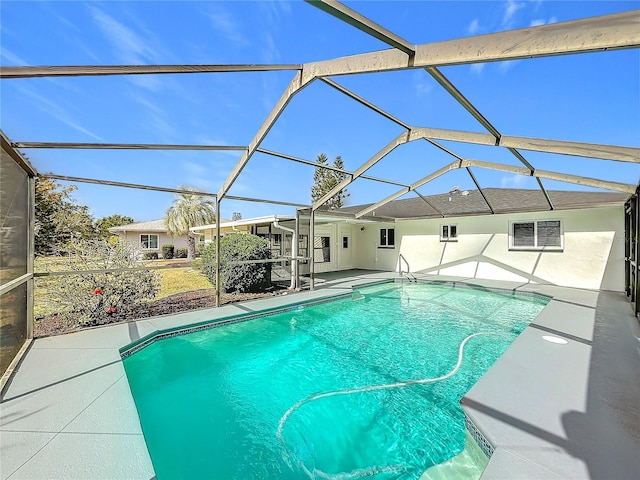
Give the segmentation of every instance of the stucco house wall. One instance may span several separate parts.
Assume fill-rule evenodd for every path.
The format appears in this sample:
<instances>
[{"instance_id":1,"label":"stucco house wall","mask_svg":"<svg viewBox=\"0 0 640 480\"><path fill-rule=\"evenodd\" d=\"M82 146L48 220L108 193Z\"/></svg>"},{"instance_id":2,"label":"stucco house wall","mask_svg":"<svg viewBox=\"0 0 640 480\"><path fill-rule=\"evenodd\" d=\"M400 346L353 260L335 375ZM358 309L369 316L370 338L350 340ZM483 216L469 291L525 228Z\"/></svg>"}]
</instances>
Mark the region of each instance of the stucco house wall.
<instances>
[{"instance_id":1,"label":"stucco house wall","mask_svg":"<svg viewBox=\"0 0 640 480\"><path fill-rule=\"evenodd\" d=\"M624 215L622 206L616 207L451 218L415 220L399 220L394 223L369 225L363 230L354 229L358 246L354 260L357 268L398 271L399 254L403 256L412 272L537 283L548 283L568 287L622 291L624 287ZM514 251L509 248L510 222L526 220L558 220L562 221L563 237L563 251ZM379 228L395 228L395 248L378 248ZM441 225L457 224L458 238L456 242L445 242L440 239Z\"/></svg>"},{"instance_id":2,"label":"stucco house wall","mask_svg":"<svg viewBox=\"0 0 640 480\"><path fill-rule=\"evenodd\" d=\"M173 236L167 233L166 223L164 219L160 219L146 222L141 222L110 228L109 232L114 235L118 236L122 239L130 242L134 245L140 248L143 253L150 252L157 252L160 258L161 254L162 245L166 244L170 244L174 245L175 249L180 248L187 248L188 243L186 235ZM157 248L145 248L142 246L141 235L158 235Z\"/></svg>"},{"instance_id":3,"label":"stucco house wall","mask_svg":"<svg viewBox=\"0 0 640 480\"><path fill-rule=\"evenodd\" d=\"M173 237L167 233L154 231L128 231L124 232L115 232L120 238L128 241L141 248L141 252L158 252L160 258L161 256L161 249L163 244L173 244L175 249L180 248L187 248L187 241L186 236L179 236ZM146 249L141 247L141 235L158 235L158 249Z\"/></svg>"}]
</instances>

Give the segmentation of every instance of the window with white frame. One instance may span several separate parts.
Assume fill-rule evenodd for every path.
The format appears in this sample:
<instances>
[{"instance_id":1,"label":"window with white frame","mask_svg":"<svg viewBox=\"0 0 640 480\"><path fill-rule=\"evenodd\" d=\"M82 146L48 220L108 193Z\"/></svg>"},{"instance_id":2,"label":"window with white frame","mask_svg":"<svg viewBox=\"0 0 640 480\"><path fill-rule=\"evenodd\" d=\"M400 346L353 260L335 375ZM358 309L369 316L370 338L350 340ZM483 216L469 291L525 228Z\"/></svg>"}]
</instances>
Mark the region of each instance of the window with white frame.
<instances>
[{"instance_id":1,"label":"window with white frame","mask_svg":"<svg viewBox=\"0 0 640 480\"><path fill-rule=\"evenodd\" d=\"M331 261L330 252L330 236L315 236L314 241L314 263L327 263Z\"/></svg>"},{"instance_id":2,"label":"window with white frame","mask_svg":"<svg viewBox=\"0 0 640 480\"><path fill-rule=\"evenodd\" d=\"M563 233L561 220L538 220L536 221L517 221L511 222L509 236L510 240L509 245L511 250L562 250L563 246Z\"/></svg>"},{"instance_id":3,"label":"window with white frame","mask_svg":"<svg viewBox=\"0 0 640 480\"><path fill-rule=\"evenodd\" d=\"M141 249L158 249L158 234L141 234L140 237Z\"/></svg>"},{"instance_id":4,"label":"window with white frame","mask_svg":"<svg viewBox=\"0 0 640 480\"><path fill-rule=\"evenodd\" d=\"M450 224L448 225L441 225L440 232L440 241L457 241L458 237L457 224Z\"/></svg>"},{"instance_id":5,"label":"window with white frame","mask_svg":"<svg viewBox=\"0 0 640 480\"><path fill-rule=\"evenodd\" d=\"M380 228L379 248L395 248L395 228Z\"/></svg>"}]
</instances>

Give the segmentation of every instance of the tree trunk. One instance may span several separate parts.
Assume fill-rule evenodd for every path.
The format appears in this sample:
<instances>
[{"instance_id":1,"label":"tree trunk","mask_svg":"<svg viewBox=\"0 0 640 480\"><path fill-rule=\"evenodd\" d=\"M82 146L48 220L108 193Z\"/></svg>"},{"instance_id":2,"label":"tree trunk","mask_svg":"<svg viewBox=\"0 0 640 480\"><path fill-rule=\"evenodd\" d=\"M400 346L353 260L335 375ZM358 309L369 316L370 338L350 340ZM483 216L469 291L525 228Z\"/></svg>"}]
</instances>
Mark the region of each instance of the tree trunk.
<instances>
[{"instance_id":1,"label":"tree trunk","mask_svg":"<svg viewBox=\"0 0 640 480\"><path fill-rule=\"evenodd\" d=\"M187 236L188 249L188 253L187 260L191 261L195 259L196 253L196 244L195 237L190 232Z\"/></svg>"}]
</instances>

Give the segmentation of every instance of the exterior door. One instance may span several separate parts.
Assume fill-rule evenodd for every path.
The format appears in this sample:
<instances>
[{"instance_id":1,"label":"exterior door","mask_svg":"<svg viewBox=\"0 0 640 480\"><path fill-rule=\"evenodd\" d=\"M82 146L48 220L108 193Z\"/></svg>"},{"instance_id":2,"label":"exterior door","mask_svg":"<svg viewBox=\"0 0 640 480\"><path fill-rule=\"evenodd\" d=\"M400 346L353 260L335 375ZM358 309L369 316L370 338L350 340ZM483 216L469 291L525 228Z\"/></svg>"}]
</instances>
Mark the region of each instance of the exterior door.
<instances>
[{"instance_id":1,"label":"exterior door","mask_svg":"<svg viewBox=\"0 0 640 480\"><path fill-rule=\"evenodd\" d=\"M338 259L338 270L344 270L353 268L353 263L352 254L353 248L352 241L351 228L347 226L340 226L338 229L337 243Z\"/></svg>"}]
</instances>

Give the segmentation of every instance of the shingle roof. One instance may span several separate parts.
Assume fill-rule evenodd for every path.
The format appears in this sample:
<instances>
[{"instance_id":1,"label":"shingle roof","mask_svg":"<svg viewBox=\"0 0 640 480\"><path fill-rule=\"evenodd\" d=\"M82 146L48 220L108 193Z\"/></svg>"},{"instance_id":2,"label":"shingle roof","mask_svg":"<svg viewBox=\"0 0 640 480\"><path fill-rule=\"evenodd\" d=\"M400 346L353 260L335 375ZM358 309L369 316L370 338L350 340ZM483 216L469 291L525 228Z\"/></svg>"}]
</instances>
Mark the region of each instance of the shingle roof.
<instances>
[{"instance_id":1,"label":"shingle roof","mask_svg":"<svg viewBox=\"0 0 640 480\"><path fill-rule=\"evenodd\" d=\"M109 232L113 233L117 232L128 231L139 231L162 232L167 232L166 219L159 219L150 221L133 223L121 226L113 227L109 228ZM221 219L221 223L225 222L229 222L231 220Z\"/></svg>"},{"instance_id":2,"label":"shingle roof","mask_svg":"<svg viewBox=\"0 0 640 480\"><path fill-rule=\"evenodd\" d=\"M109 232L132 231L149 231L166 232L167 230L166 223L165 219L160 219L144 222L131 223L131 224L114 227L109 228Z\"/></svg>"},{"instance_id":3,"label":"shingle roof","mask_svg":"<svg viewBox=\"0 0 640 480\"><path fill-rule=\"evenodd\" d=\"M470 190L465 196L460 193L451 194L442 194L425 197L429 203L418 197L393 201L385 204L367 215L394 218L436 218L474 215L491 214L490 209L478 190ZM541 190L487 188L482 190L492 208L495 213L507 213L551 210ZM567 191L551 191L547 191L555 210L563 210L618 205L622 205L628 198L630 194L613 192ZM356 213L373 204L344 207L337 211L346 213Z\"/></svg>"}]
</instances>

